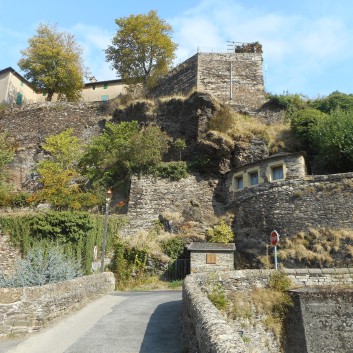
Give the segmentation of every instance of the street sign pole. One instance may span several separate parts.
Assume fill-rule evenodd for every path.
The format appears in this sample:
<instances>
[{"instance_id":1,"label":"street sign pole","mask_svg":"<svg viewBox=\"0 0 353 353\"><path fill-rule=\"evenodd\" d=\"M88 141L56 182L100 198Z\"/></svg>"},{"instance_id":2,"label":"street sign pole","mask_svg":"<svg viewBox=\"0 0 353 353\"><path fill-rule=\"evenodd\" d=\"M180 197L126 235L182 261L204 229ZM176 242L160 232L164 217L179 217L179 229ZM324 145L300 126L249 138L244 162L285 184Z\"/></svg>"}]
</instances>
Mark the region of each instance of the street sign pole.
<instances>
[{"instance_id":1,"label":"street sign pole","mask_svg":"<svg viewBox=\"0 0 353 353\"><path fill-rule=\"evenodd\" d=\"M276 271L278 269L277 252L277 244L279 241L279 235L277 231L275 230L274 229L271 233L270 238L270 242L273 247L274 245L274 259L275 267Z\"/></svg>"}]
</instances>

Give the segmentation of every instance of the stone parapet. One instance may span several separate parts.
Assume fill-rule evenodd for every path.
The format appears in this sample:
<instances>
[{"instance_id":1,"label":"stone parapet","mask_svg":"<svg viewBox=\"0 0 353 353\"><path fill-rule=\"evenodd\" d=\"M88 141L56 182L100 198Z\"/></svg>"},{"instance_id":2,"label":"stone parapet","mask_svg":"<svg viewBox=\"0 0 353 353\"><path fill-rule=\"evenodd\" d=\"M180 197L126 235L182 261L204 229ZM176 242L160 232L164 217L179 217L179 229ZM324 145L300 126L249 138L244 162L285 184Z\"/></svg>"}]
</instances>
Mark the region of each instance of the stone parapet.
<instances>
[{"instance_id":1,"label":"stone parapet","mask_svg":"<svg viewBox=\"0 0 353 353\"><path fill-rule=\"evenodd\" d=\"M286 339L286 352L291 353L314 352L350 352L353 346L352 335L352 314L353 268L319 269L285 269L284 271L290 278L294 286L303 288L290 291L294 301L294 308L288 315L285 326L287 332ZM190 352L207 353L218 353L249 352L248 348L242 339L239 332L229 323L213 305L202 290L209 278L209 274L203 273L190 275L185 279L183 289L183 316L185 345ZM270 277L274 270L239 270L227 272L219 272L213 277L224 285L227 291L242 291L266 287ZM248 329L247 336L257 337L258 341L271 339L268 333L254 326ZM323 336L327 350L317 339L318 335ZM261 338L261 334L267 336Z\"/></svg>"},{"instance_id":2,"label":"stone parapet","mask_svg":"<svg viewBox=\"0 0 353 353\"><path fill-rule=\"evenodd\" d=\"M244 353L248 351L239 333L230 327L230 326L202 291L198 285L199 276L189 276L184 280L183 293L183 313L184 335L184 344L188 349L189 352L207 353Z\"/></svg>"},{"instance_id":3,"label":"stone parapet","mask_svg":"<svg viewBox=\"0 0 353 353\"><path fill-rule=\"evenodd\" d=\"M115 279L113 273L107 272L106 273L87 276L67 281L50 284L43 286L16 288L0 288L0 339L11 335L18 335L36 332L42 328L47 323L83 306L92 300L115 289Z\"/></svg>"}]
</instances>

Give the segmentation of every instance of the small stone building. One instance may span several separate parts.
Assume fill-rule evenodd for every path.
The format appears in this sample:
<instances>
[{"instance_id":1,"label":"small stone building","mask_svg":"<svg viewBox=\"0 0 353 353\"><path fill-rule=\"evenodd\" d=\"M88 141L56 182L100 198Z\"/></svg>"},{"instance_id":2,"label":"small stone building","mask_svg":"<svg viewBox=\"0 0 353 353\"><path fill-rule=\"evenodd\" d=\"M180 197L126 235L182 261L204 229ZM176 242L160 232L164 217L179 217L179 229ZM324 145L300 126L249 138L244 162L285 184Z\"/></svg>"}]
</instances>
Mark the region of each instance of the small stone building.
<instances>
[{"instance_id":1,"label":"small stone building","mask_svg":"<svg viewBox=\"0 0 353 353\"><path fill-rule=\"evenodd\" d=\"M194 242L187 247L190 252L190 262L191 260L190 269L191 273L207 272L220 271L229 271L234 270L234 260L235 244L233 243L226 244L220 243L210 243Z\"/></svg>"}]
</instances>

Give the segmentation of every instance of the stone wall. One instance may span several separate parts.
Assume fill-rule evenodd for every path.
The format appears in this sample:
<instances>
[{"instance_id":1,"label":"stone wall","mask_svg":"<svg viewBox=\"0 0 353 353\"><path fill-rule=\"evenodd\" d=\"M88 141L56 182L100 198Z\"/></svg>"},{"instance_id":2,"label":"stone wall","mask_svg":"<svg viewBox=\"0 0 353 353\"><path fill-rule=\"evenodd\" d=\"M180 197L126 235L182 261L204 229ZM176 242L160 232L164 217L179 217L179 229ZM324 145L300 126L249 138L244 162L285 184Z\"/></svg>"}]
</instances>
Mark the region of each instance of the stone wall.
<instances>
[{"instance_id":1,"label":"stone wall","mask_svg":"<svg viewBox=\"0 0 353 353\"><path fill-rule=\"evenodd\" d=\"M305 231L310 228L325 227L336 229L353 227L353 173L347 173L319 176L308 176L302 179L265 183L229 194L229 208L234 210L234 221L233 226L236 236L236 245L238 250L257 249L263 254L269 241L269 233L275 229L284 237L294 235L301 231Z\"/></svg>"},{"instance_id":2,"label":"stone wall","mask_svg":"<svg viewBox=\"0 0 353 353\"><path fill-rule=\"evenodd\" d=\"M163 80L158 85L154 93L155 96L165 96L177 94L188 94L193 87L197 90L206 92L237 109L251 112L260 108L265 101L262 67L262 57L261 53L198 53L178 66Z\"/></svg>"},{"instance_id":3,"label":"stone wall","mask_svg":"<svg viewBox=\"0 0 353 353\"><path fill-rule=\"evenodd\" d=\"M0 232L0 273L2 273L5 275L10 275L13 273L15 264L17 260L21 258L21 254L19 249L14 246L10 243L10 239L9 235L1 232L1 229Z\"/></svg>"},{"instance_id":4,"label":"stone wall","mask_svg":"<svg viewBox=\"0 0 353 353\"><path fill-rule=\"evenodd\" d=\"M231 328L229 324L201 290L198 284L198 277L191 275L184 280L183 291L183 335L184 345L190 353L244 353L248 351L241 337L238 332Z\"/></svg>"},{"instance_id":5,"label":"stone wall","mask_svg":"<svg viewBox=\"0 0 353 353\"><path fill-rule=\"evenodd\" d=\"M210 94L233 106L238 110L251 111L257 110L265 102L264 89L262 67L262 55L258 53L198 53L198 83L197 88Z\"/></svg>"},{"instance_id":6,"label":"stone wall","mask_svg":"<svg viewBox=\"0 0 353 353\"><path fill-rule=\"evenodd\" d=\"M130 226L124 230L124 235L133 235L139 230L146 230L152 227L155 220L159 220L159 215L164 212L178 212L183 216L186 221L193 221L202 224L208 220L212 220L214 216L223 206L215 198L215 189L217 188L218 180L212 177L203 176L196 174L177 181L171 181L167 179L157 178L150 176L133 176L131 181L130 196L128 207L128 214L130 221ZM199 230L204 233L205 229Z\"/></svg>"},{"instance_id":7,"label":"stone wall","mask_svg":"<svg viewBox=\"0 0 353 353\"><path fill-rule=\"evenodd\" d=\"M0 288L0 339L9 335L17 335L31 333L37 331L47 323L76 309L80 308L92 300L115 289L115 281L113 273L102 273L83 277L68 281L36 287L12 288Z\"/></svg>"},{"instance_id":8,"label":"stone wall","mask_svg":"<svg viewBox=\"0 0 353 353\"><path fill-rule=\"evenodd\" d=\"M353 352L353 287L349 288L324 289L315 287L316 288L307 288L291 291L291 295L295 304L293 309L288 314L286 325L286 353L319 353L323 352L342 353Z\"/></svg>"},{"instance_id":9,"label":"stone wall","mask_svg":"<svg viewBox=\"0 0 353 353\"><path fill-rule=\"evenodd\" d=\"M78 103L56 102L46 102L25 106L9 110L2 115L0 121L0 133L6 132L13 138L16 149L16 154L14 160L10 165L9 180L16 190L21 190L22 187L30 185L34 178L34 168L40 157L42 143L46 137L57 134L72 127L74 134L86 141L100 132L104 120L110 119L109 112L107 111L109 103Z\"/></svg>"},{"instance_id":10,"label":"stone wall","mask_svg":"<svg viewBox=\"0 0 353 353\"><path fill-rule=\"evenodd\" d=\"M189 94L192 89L197 87L197 81L198 59L198 54L196 54L179 65L168 74L166 78L165 78L159 82L157 88L154 90L153 95L158 96L171 96L179 94L183 94L185 95Z\"/></svg>"},{"instance_id":11,"label":"stone wall","mask_svg":"<svg viewBox=\"0 0 353 353\"><path fill-rule=\"evenodd\" d=\"M286 353L311 353L332 352L350 352L352 345L352 315L353 268L337 269L285 269L294 286L307 288L308 290L293 291L293 299L300 297L295 302L296 307L289 315L286 330L289 334ZM189 347L189 351L202 353L206 352L218 353L249 352L249 348L242 339L235 325L231 325L211 303L202 289L208 279L207 274L194 274L188 276L184 282L183 293L183 317L185 346ZM228 291L250 290L254 288L263 288L267 286L269 278L273 270L240 270L242 271L219 272L215 278L222 282ZM241 333L246 337L251 337L261 342L265 340L271 342L271 335L257 326L250 325L246 328L242 328ZM319 337L325 336L325 349L320 348L320 343L313 344L318 334L317 330L321 330ZM311 286L321 286L321 290L313 290ZM341 306L333 316L333 308ZM345 290L337 291L340 287L345 286ZM297 335L305 330L303 337ZM265 351L264 347L258 346L264 349L257 352ZM341 349L348 346L348 350ZM302 313L307 308L308 312ZM306 293L317 293L312 295Z\"/></svg>"}]
</instances>

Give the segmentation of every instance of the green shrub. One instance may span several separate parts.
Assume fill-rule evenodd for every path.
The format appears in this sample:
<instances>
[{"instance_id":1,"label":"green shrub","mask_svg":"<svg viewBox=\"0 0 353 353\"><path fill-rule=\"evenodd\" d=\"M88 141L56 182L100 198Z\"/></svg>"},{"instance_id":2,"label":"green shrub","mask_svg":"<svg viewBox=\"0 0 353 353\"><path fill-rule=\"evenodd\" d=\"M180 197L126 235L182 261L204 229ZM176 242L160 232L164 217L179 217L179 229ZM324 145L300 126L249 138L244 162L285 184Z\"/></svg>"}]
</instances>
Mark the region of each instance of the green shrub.
<instances>
[{"instance_id":1,"label":"green shrub","mask_svg":"<svg viewBox=\"0 0 353 353\"><path fill-rule=\"evenodd\" d=\"M114 255L112 261L110 265L110 270L115 274L117 288L123 289L131 280L136 281L140 279L145 276L148 254L147 249L129 245L126 241L116 238L114 246Z\"/></svg>"},{"instance_id":2,"label":"green shrub","mask_svg":"<svg viewBox=\"0 0 353 353\"><path fill-rule=\"evenodd\" d=\"M38 246L31 249L25 258L18 261L15 269L15 273L12 277L6 278L3 275L0 279L0 287L24 287L39 286L51 283L60 282L82 276L82 272L79 263L76 261L63 254L61 250L57 247L45 249L42 247Z\"/></svg>"},{"instance_id":3,"label":"green shrub","mask_svg":"<svg viewBox=\"0 0 353 353\"><path fill-rule=\"evenodd\" d=\"M303 109L303 108L307 107L308 103L301 94L293 94L277 95L273 95L271 94L268 96L269 100L267 104L287 111L287 112L291 113L299 109Z\"/></svg>"},{"instance_id":4,"label":"green shrub","mask_svg":"<svg viewBox=\"0 0 353 353\"><path fill-rule=\"evenodd\" d=\"M215 283L208 289L207 296L208 298L213 304L217 309L222 310L226 308L228 303L228 298L227 300L226 292L224 286L220 283Z\"/></svg>"},{"instance_id":5,"label":"green shrub","mask_svg":"<svg viewBox=\"0 0 353 353\"><path fill-rule=\"evenodd\" d=\"M231 228L226 222L223 218L218 225L217 225L213 228L207 230L207 232L206 237L209 242L222 243L229 243L233 241L234 239L234 234Z\"/></svg>"},{"instance_id":6,"label":"green shrub","mask_svg":"<svg viewBox=\"0 0 353 353\"><path fill-rule=\"evenodd\" d=\"M154 175L163 178L167 178L175 181L188 177L189 173L188 170L187 163L183 161L171 161L173 162L168 162L162 163L156 167L154 171Z\"/></svg>"},{"instance_id":7,"label":"green shrub","mask_svg":"<svg viewBox=\"0 0 353 353\"><path fill-rule=\"evenodd\" d=\"M328 114L333 111L337 109L340 109L344 111L348 111L353 110L353 94L347 94L336 91L324 98L318 99L317 99L311 102L311 106L323 112Z\"/></svg>"},{"instance_id":8,"label":"green shrub","mask_svg":"<svg viewBox=\"0 0 353 353\"><path fill-rule=\"evenodd\" d=\"M170 239L164 240L162 241L161 245L163 252L167 255L172 259L176 259L183 253L184 249L184 242L182 238L180 237L175 237Z\"/></svg>"},{"instance_id":9,"label":"green shrub","mask_svg":"<svg viewBox=\"0 0 353 353\"><path fill-rule=\"evenodd\" d=\"M269 279L268 287L271 289L278 291L283 292L287 291L292 285L291 281L287 275L284 272L280 271L274 271L271 275Z\"/></svg>"}]
</instances>

